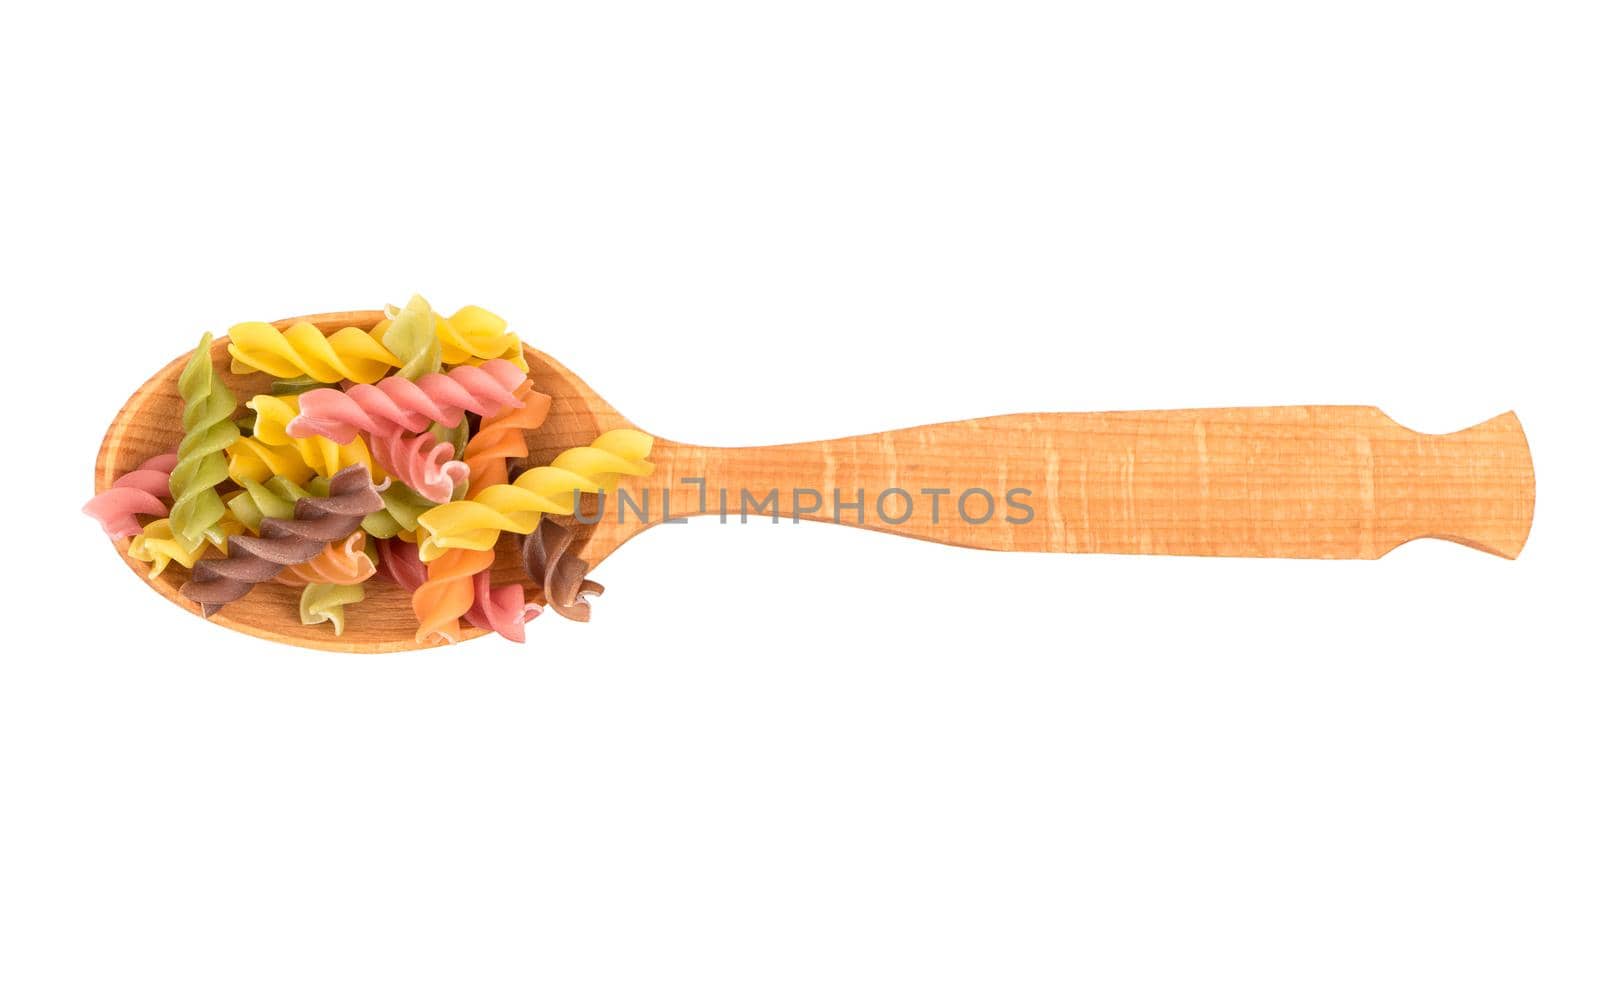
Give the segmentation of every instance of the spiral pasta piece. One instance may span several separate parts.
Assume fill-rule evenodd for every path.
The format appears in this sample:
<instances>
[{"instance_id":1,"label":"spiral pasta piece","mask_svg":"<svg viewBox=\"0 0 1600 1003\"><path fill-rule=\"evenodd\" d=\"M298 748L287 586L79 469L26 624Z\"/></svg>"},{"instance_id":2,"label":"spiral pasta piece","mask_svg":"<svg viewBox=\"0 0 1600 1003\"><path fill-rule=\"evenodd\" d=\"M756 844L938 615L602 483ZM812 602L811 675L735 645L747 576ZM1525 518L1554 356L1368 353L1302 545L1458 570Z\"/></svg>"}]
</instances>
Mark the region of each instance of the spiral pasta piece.
<instances>
[{"instance_id":1,"label":"spiral pasta piece","mask_svg":"<svg viewBox=\"0 0 1600 1003\"><path fill-rule=\"evenodd\" d=\"M427 579L428 571L427 566L420 558L417 547L414 543L393 539L380 539L376 545L378 556L378 576L393 581L409 593L414 593Z\"/></svg>"},{"instance_id":2,"label":"spiral pasta piece","mask_svg":"<svg viewBox=\"0 0 1600 1003\"><path fill-rule=\"evenodd\" d=\"M459 619L472 608L475 598L474 576L487 573L494 560L492 551L455 550L428 564L428 578L413 594L413 607L419 623L415 638L418 643L457 643L461 638Z\"/></svg>"},{"instance_id":3,"label":"spiral pasta piece","mask_svg":"<svg viewBox=\"0 0 1600 1003\"><path fill-rule=\"evenodd\" d=\"M116 479L108 488L94 496L83 507L83 512L97 520L110 538L116 540L141 533L138 515L164 517L168 513L167 502L170 498L170 473L177 461L177 453L165 453L148 459L137 468Z\"/></svg>"},{"instance_id":4,"label":"spiral pasta piece","mask_svg":"<svg viewBox=\"0 0 1600 1003\"><path fill-rule=\"evenodd\" d=\"M601 434L590 446L567 449L548 466L528 469L509 484L488 487L471 499L447 503L424 513L418 521L429 535L421 542L420 554L428 562L453 549L491 551L501 532L532 533L544 514L572 515L578 494L613 490L622 475L643 476L655 469L645 458L654 443L650 435L631 429L619 429Z\"/></svg>"},{"instance_id":5,"label":"spiral pasta piece","mask_svg":"<svg viewBox=\"0 0 1600 1003\"><path fill-rule=\"evenodd\" d=\"M526 377L512 363L493 358L479 366L463 365L444 373L427 373L414 381L391 375L373 385L358 384L343 391L328 389L311 390L299 396L299 414L286 425L288 434L296 438L324 436L338 443L349 443L359 432L380 433L401 429L416 435L434 422L453 427L462 422L465 413L491 415L516 403L516 392Z\"/></svg>"},{"instance_id":6,"label":"spiral pasta piece","mask_svg":"<svg viewBox=\"0 0 1600 1003\"><path fill-rule=\"evenodd\" d=\"M588 597L603 594L604 586L585 578L590 565L568 551L576 538L572 529L551 519L543 519L535 530L524 537L521 550L525 570L538 589L545 603L559 615L576 621L588 622L591 612Z\"/></svg>"},{"instance_id":7,"label":"spiral pasta piece","mask_svg":"<svg viewBox=\"0 0 1600 1003\"><path fill-rule=\"evenodd\" d=\"M198 545L222 517L225 508L216 487L228 479L225 449L240 437L232 418L237 400L217 376L210 359L211 334L206 333L180 375L178 386L184 405L182 421L184 434L177 451L177 461L169 476L169 489L173 500L168 517L174 536L190 549Z\"/></svg>"},{"instance_id":8,"label":"spiral pasta piece","mask_svg":"<svg viewBox=\"0 0 1600 1003\"><path fill-rule=\"evenodd\" d=\"M228 460L228 475L234 482L242 485L248 481L263 482L280 477L298 484L307 481L314 473L302 454L299 441L277 445L269 445L259 438L252 435L242 437L225 450Z\"/></svg>"},{"instance_id":9,"label":"spiral pasta piece","mask_svg":"<svg viewBox=\"0 0 1600 1003\"><path fill-rule=\"evenodd\" d=\"M454 548L481 551L492 550L501 532L531 533L543 514L570 515L574 512L576 496L581 493L597 493L603 490L599 484L572 471L552 465L529 469L510 484L491 486L472 499L444 504L421 514L418 525L427 533L418 543L424 560L431 561Z\"/></svg>"},{"instance_id":10,"label":"spiral pasta piece","mask_svg":"<svg viewBox=\"0 0 1600 1003\"><path fill-rule=\"evenodd\" d=\"M484 420L476 433L466 442L464 459L468 469L468 498L474 497L487 487L508 483L508 461L527 457L528 451L525 432L540 427L549 413L551 397L536 390L529 384L519 392L519 403Z\"/></svg>"},{"instance_id":11,"label":"spiral pasta piece","mask_svg":"<svg viewBox=\"0 0 1600 1003\"><path fill-rule=\"evenodd\" d=\"M287 431L301 414L300 409L305 398L325 391L312 391L298 398L258 395L247 402L247 407L256 413L254 441L261 445L262 449L281 456L286 451L293 451L310 471L320 476L331 477L336 472L352 465L367 467L375 483L386 478L385 468L375 461L365 442L356 436L341 443L321 436L298 437ZM293 478L287 469L273 469L262 455L262 466L272 470L275 475Z\"/></svg>"},{"instance_id":12,"label":"spiral pasta piece","mask_svg":"<svg viewBox=\"0 0 1600 1003\"><path fill-rule=\"evenodd\" d=\"M308 378L323 383L336 383L345 379L359 384L374 382L402 363L377 337L356 327L347 327L325 336L316 325L301 320L282 331L270 324L259 322L237 324L229 329L231 369L234 373L265 372L280 379Z\"/></svg>"},{"instance_id":13,"label":"spiral pasta piece","mask_svg":"<svg viewBox=\"0 0 1600 1003\"><path fill-rule=\"evenodd\" d=\"M486 568L472 575L473 603L463 616L469 624L492 631L521 644L525 638L524 625L540 614L541 608L537 603L528 601L523 585L513 583L501 586L492 585L490 570ZM391 540L378 541L379 574L395 582L409 592L415 593L429 581L430 566L423 563L414 544Z\"/></svg>"},{"instance_id":14,"label":"spiral pasta piece","mask_svg":"<svg viewBox=\"0 0 1600 1003\"><path fill-rule=\"evenodd\" d=\"M415 436L408 436L398 430L375 433L371 436L373 456L381 466L422 497L435 504L448 502L456 491L466 483L469 471L467 463L455 459L455 448L449 443L440 441L430 432L425 431Z\"/></svg>"},{"instance_id":15,"label":"spiral pasta piece","mask_svg":"<svg viewBox=\"0 0 1600 1003\"><path fill-rule=\"evenodd\" d=\"M171 563L175 562L186 568L191 568L209 546L208 542L204 540L192 547L177 538L173 532L169 520L164 518L151 522L130 540L128 554L134 559L151 565L147 577L153 580L159 577Z\"/></svg>"},{"instance_id":16,"label":"spiral pasta piece","mask_svg":"<svg viewBox=\"0 0 1600 1003\"><path fill-rule=\"evenodd\" d=\"M263 518L259 536L236 535L229 538L229 556L219 560L206 559L195 563L192 579L182 587L183 595L200 604L203 614L210 617L225 604L244 595L257 583L274 577L282 568L310 560L329 543L342 540L357 530L364 517L382 507L382 501L371 482L369 473L361 466L350 466L338 472L330 481L328 497L303 497L296 502L293 519Z\"/></svg>"},{"instance_id":17,"label":"spiral pasta piece","mask_svg":"<svg viewBox=\"0 0 1600 1003\"><path fill-rule=\"evenodd\" d=\"M465 616L468 622L492 631L516 643L525 642L525 625L542 612L542 606L528 601L524 587L518 583L493 586L489 570L483 570L473 577L474 603Z\"/></svg>"},{"instance_id":18,"label":"spiral pasta piece","mask_svg":"<svg viewBox=\"0 0 1600 1003\"><path fill-rule=\"evenodd\" d=\"M435 314L435 331L442 346L444 363L454 365L473 359L504 359L526 372L527 365L518 336L508 331L506 321L489 311L475 306L467 306L458 310L447 319Z\"/></svg>"},{"instance_id":19,"label":"spiral pasta piece","mask_svg":"<svg viewBox=\"0 0 1600 1003\"><path fill-rule=\"evenodd\" d=\"M224 516L210 532L216 534L216 540L204 538L197 544L190 546L175 535L168 519L158 519L148 524L129 541L128 555L135 560L152 565L147 578L157 579L173 563L191 569L210 547L214 546L226 556L228 548L226 534L239 532L244 528L229 516Z\"/></svg>"},{"instance_id":20,"label":"spiral pasta piece","mask_svg":"<svg viewBox=\"0 0 1600 1003\"><path fill-rule=\"evenodd\" d=\"M345 625L345 607L363 601L366 594L362 584L350 584L310 583L302 589L299 604L300 623L308 626L324 623L332 623L336 636L341 636Z\"/></svg>"},{"instance_id":21,"label":"spiral pasta piece","mask_svg":"<svg viewBox=\"0 0 1600 1003\"><path fill-rule=\"evenodd\" d=\"M373 334L382 338L384 345L401 360L397 375L405 379L414 380L425 374L439 372L442 361L442 346L436 332L435 314L428 302L419 295L414 295L405 308L386 307L386 318L374 328Z\"/></svg>"},{"instance_id":22,"label":"spiral pasta piece","mask_svg":"<svg viewBox=\"0 0 1600 1003\"><path fill-rule=\"evenodd\" d=\"M275 577L280 583L297 586L314 584L354 586L369 579L376 573L376 564L366 550L366 535L359 530L342 540L331 542L309 560L285 568Z\"/></svg>"}]
</instances>

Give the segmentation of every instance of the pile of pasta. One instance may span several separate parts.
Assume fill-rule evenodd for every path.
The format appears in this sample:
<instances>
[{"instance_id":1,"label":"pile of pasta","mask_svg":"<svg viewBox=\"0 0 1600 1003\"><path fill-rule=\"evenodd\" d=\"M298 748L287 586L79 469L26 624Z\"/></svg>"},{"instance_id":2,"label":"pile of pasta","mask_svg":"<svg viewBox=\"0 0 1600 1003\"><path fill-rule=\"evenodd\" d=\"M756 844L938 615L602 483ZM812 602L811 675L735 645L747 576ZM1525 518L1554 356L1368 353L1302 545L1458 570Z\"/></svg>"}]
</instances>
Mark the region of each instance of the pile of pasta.
<instances>
[{"instance_id":1,"label":"pile of pasta","mask_svg":"<svg viewBox=\"0 0 1600 1003\"><path fill-rule=\"evenodd\" d=\"M116 480L84 507L113 539L130 538L127 552L158 577L174 563L192 572L180 590L210 616L264 581L297 587L301 622L343 632L348 612L365 598L364 582L383 575L411 593L419 643L450 643L463 637L462 621L522 642L525 624L547 606L572 619L588 620L588 598L603 590L586 576L588 566L571 554L572 530L549 516L570 516L580 495L614 490L621 477L649 474L651 437L632 429L616 429L558 455L548 465L528 467L525 433L542 425L551 401L530 383L520 341L499 316L470 305L445 318L418 295L369 331L350 326L327 335L313 324L240 323L228 331L232 373L266 373L275 379L271 391L246 401L244 411L211 362L211 335L204 336L177 380L184 406L181 442ZM531 590L523 583L495 584L490 576L497 544L506 533L517 535Z\"/></svg>"}]
</instances>

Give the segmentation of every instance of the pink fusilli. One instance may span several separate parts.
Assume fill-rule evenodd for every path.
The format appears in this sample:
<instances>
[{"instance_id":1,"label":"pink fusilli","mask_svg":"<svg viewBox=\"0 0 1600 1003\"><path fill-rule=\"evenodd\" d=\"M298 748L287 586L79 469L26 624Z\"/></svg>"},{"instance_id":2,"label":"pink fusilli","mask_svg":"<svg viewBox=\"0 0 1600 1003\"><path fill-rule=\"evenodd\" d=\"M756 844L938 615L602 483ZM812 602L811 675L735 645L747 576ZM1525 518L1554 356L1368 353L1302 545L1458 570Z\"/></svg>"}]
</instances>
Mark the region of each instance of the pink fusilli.
<instances>
[{"instance_id":1,"label":"pink fusilli","mask_svg":"<svg viewBox=\"0 0 1600 1003\"><path fill-rule=\"evenodd\" d=\"M177 453L165 453L149 459L134 470L118 478L110 487L96 495L83 507L84 513L96 519L110 538L115 540L138 534L141 528L137 517L142 515L160 517L168 515L168 503L171 498L169 476L177 461Z\"/></svg>"},{"instance_id":2,"label":"pink fusilli","mask_svg":"<svg viewBox=\"0 0 1600 1003\"><path fill-rule=\"evenodd\" d=\"M416 545L396 538L377 540L376 545L379 557L377 571L378 577L390 579L408 592L415 592L427 578L426 564L422 561Z\"/></svg>"},{"instance_id":3,"label":"pink fusilli","mask_svg":"<svg viewBox=\"0 0 1600 1003\"><path fill-rule=\"evenodd\" d=\"M525 639L525 624L539 615L543 607L527 602L525 590L521 584L492 585L489 571L485 570L474 576L474 603L464 617L469 623L495 632L511 641L522 643Z\"/></svg>"},{"instance_id":4,"label":"pink fusilli","mask_svg":"<svg viewBox=\"0 0 1600 1003\"><path fill-rule=\"evenodd\" d=\"M428 430L410 437L399 429L372 434L371 449L377 463L395 477L428 500L437 504L450 501L456 488L466 481L470 470L467 464L454 458L454 449L449 443L441 442Z\"/></svg>"},{"instance_id":5,"label":"pink fusilli","mask_svg":"<svg viewBox=\"0 0 1600 1003\"><path fill-rule=\"evenodd\" d=\"M448 427L457 426L467 412L489 416L518 403L517 391L528 377L517 366L503 359L491 359L478 366L461 365L445 373L428 373L413 381L394 375L373 384L356 384L345 390L324 388L307 391L299 397L300 414L287 424L287 432L298 439L319 434L341 444L350 442L359 431L378 435L400 430L419 434L435 421Z\"/></svg>"}]
</instances>

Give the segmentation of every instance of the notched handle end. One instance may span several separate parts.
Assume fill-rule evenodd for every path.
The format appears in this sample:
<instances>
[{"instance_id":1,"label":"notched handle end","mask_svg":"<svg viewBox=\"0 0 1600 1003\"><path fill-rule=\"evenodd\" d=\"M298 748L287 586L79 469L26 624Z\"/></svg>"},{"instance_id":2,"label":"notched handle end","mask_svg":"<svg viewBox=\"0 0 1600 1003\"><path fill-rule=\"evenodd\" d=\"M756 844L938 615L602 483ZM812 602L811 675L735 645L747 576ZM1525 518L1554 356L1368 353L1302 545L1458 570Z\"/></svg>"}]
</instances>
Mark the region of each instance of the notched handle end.
<instances>
[{"instance_id":1,"label":"notched handle end","mask_svg":"<svg viewBox=\"0 0 1600 1003\"><path fill-rule=\"evenodd\" d=\"M1514 412L1509 411L1477 425L1451 434L1429 435L1402 429L1406 434L1392 443L1374 444L1374 493L1378 518L1388 531L1385 552L1417 538L1434 538L1448 540L1508 559L1515 559L1523 549L1531 529L1535 500L1535 483L1531 453L1521 423Z\"/></svg>"}]
</instances>

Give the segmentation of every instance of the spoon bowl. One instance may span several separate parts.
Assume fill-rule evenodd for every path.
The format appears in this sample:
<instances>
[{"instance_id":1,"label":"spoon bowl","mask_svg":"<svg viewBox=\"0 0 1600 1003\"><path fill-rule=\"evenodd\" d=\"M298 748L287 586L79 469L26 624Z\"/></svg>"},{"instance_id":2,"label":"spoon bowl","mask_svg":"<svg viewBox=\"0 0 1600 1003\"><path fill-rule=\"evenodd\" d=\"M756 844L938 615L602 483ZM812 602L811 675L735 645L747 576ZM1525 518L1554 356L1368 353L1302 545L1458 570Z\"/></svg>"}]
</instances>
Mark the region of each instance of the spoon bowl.
<instances>
[{"instance_id":1,"label":"spoon bowl","mask_svg":"<svg viewBox=\"0 0 1600 1003\"><path fill-rule=\"evenodd\" d=\"M215 612L210 621L247 634L304 647L343 652L393 652L427 647L415 640L416 623L408 592L381 576L366 582L367 596L338 637L325 625L302 625L299 618L299 588L271 581L256 585L247 595ZM105 435L96 462L94 491L98 492L151 457L172 450L181 436L183 405L176 381L189 356L184 354L147 379L121 409ZM602 432L629 424L561 363L527 346L524 353L534 385L552 398L549 414L542 426L528 435L530 463L546 463L569 447L586 445ZM114 543L124 562L164 598L199 616L199 607L179 593L190 572L174 562L158 579L148 579L149 566L129 556L127 539ZM212 362L221 379L241 401L269 390L273 378L264 373L236 374L229 371L228 338L219 336L211 345ZM273 323L281 330L299 322L310 322L327 334L351 326L369 330L384 318L382 311L348 311L290 318ZM575 540L570 552L594 565L622 542L612 538L615 525L574 525ZM513 540L506 538L496 547L495 582L527 580ZM482 636L486 630L462 623L462 639Z\"/></svg>"}]
</instances>

